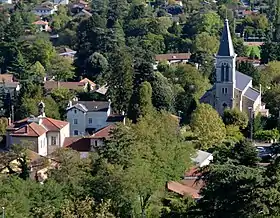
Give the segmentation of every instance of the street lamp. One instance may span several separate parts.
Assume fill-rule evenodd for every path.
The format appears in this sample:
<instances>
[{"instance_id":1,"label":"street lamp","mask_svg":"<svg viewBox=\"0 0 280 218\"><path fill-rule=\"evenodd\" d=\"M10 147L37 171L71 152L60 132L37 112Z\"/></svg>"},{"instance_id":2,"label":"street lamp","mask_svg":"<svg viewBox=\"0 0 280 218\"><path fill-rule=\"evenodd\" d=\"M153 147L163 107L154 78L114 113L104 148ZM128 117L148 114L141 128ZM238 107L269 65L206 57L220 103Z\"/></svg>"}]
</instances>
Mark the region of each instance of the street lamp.
<instances>
[{"instance_id":1,"label":"street lamp","mask_svg":"<svg viewBox=\"0 0 280 218\"><path fill-rule=\"evenodd\" d=\"M5 218L5 207L2 207L2 218Z\"/></svg>"}]
</instances>

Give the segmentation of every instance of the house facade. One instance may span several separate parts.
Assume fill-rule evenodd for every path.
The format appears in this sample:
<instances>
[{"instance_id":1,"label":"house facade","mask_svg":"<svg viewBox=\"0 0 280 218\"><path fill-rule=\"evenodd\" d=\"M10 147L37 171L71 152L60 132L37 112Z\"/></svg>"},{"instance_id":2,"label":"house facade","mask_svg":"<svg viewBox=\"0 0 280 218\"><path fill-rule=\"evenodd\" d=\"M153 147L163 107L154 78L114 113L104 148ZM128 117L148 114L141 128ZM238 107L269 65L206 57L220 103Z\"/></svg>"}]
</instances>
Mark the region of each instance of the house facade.
<instances>
[{"instance_id":1,"label":"house facade","mask_svg":"<svg viewBox=\"0 0 280 218\"><path fill-rule=\"evenodd\" d=\"M95 132L113 123L123 121L124 117L123 115L112 115L111 102L109 101L70 101L68 105L67 112L67 120L70 124L70 136L78 136L91 135Z\"/></svg>"},{"instance_id":2,"label":"house facade","mask_svg":"<svg viewBox=\"0 0 280 218\"><path fill-rule=\"evenodd\" d=\"M9 150L13 144L20 144L24 143L28 145L28 148L42 156L45 156L52 153L55 150L60 147L63 147L64 142L66 137L69 137L69 133L70 131L68 122L54 119L46 117L44 111L44 103L40 101L39 107L41 112L38 117L33 116L19 121L14 122L7 127L6 140L6 146Z\"/></svg>"},{"instance_id":3,"label":"house facade","mask_svg":"<svg viewBox=\"0 0 280 218\"><path fill-rule=\"evenodd\" d=\"M216 81L212 88L209 90L201 97L200 102L209 104L213 106L221 116L226 108L237 108L251 116L252 113L256 114L260 113L265 116L268 116L268 111L265 107L261 100L261 87L259 91L253 87L252 82L252 77L251 77L236 70L236 54L235 54L229 27L228 20L226 19L221 39L220 44L219 50L216 56Z\"/></svg>"}]
</instances>

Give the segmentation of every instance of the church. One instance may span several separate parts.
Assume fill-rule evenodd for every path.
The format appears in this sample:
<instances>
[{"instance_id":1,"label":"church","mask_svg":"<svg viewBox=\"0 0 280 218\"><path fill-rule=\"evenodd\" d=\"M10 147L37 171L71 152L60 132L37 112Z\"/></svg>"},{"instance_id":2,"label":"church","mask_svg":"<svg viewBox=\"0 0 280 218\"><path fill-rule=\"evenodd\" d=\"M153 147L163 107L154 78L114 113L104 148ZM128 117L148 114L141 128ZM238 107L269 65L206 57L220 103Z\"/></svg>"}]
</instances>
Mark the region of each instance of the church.
<instances>
[{"instance_id":1,"label":"church","mask_svg":"<svg viewBox=\"0 0 280 218\"><path fill-rule=\"evenodd\" d=\"M261 101L261 86L259 90L253 88L252 83L252 77L251 77L236 70L236 54L235 54L228 21L227 18L225 21L218 52L216 56L216 61L215 65L216 71L216 81L212 88L203 95L200 100L201 103L207 103L213 106L221 116L226 108L237 108L241 111L246 112L250 117L253 113L255 115L260 113L264 116L268 116L268 111L265 106Z\"/></svg>"}]
</instances>

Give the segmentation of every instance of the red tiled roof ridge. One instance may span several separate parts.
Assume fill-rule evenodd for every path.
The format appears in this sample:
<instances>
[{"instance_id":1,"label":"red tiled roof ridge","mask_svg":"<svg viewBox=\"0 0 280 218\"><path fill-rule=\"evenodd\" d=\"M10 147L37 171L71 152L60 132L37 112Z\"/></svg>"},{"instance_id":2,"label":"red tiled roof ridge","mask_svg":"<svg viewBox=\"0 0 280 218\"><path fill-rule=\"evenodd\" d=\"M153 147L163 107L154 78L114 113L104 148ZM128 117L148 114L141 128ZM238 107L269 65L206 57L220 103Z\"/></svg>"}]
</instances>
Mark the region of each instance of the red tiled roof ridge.
<instances>
[{"instance_id":1,"label":"red tiled roof ridge","mask_svg":"<svg viewBox=\"0 0 280 218\"><path fill-rule=\"evenodd\" d=\"M67 122L66 121L56 120L51 118L47 118L46 116L45 120L46 119L50 122L55 126L60 129L64 127L65 126L62 127L60 126L56 123L53 121L60 121L58 122L62 121L60 122L65 122L65 125L67 125Z\"/></svg>"},{"instance_id":2,"label":"red tiled roof ridge","mask_svg":"<svg viewBox=\"0 0 280 218\"><path fill-rule=\"evenodd\" d=\"M37 123L33 122L27 125L38 135L38 136L43 135L39 133L36 128L32 127L34 126L30 124L34 124L37 125L35 124ZM42 126L40 125L38 124L38 126ZM47 131L44 127L43 128Z\"/></svg>"}]
</instances>

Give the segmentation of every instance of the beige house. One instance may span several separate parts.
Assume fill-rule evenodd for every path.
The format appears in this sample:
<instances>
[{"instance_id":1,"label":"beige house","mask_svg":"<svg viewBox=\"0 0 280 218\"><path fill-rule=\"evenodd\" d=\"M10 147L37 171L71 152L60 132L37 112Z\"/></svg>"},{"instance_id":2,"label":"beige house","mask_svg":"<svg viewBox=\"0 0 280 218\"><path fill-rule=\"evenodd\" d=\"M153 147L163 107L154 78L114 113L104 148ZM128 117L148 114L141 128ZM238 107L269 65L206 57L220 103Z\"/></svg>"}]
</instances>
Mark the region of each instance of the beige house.
<instances>
[{"instance_id":1,"label":"beige house","mask_svg":"<svg viewBox=\"0 0 280 218\"><path fill-rule=\"evenodd\" d=\"M57 120L51 118L45 117L44 108L44 103L40 101L39 105L40 115L37 117L31 117L23 119L24 120L17 121L8 126L6 136L6 146L9 150L12 144L20 144L23 142L29 142L29 149L37 153L42 156L45 156L51 153L56 149L63 146L66 137L69 137L70 130L69 127L69 123L65 121Z\"/></svg>"}]
</instances>

